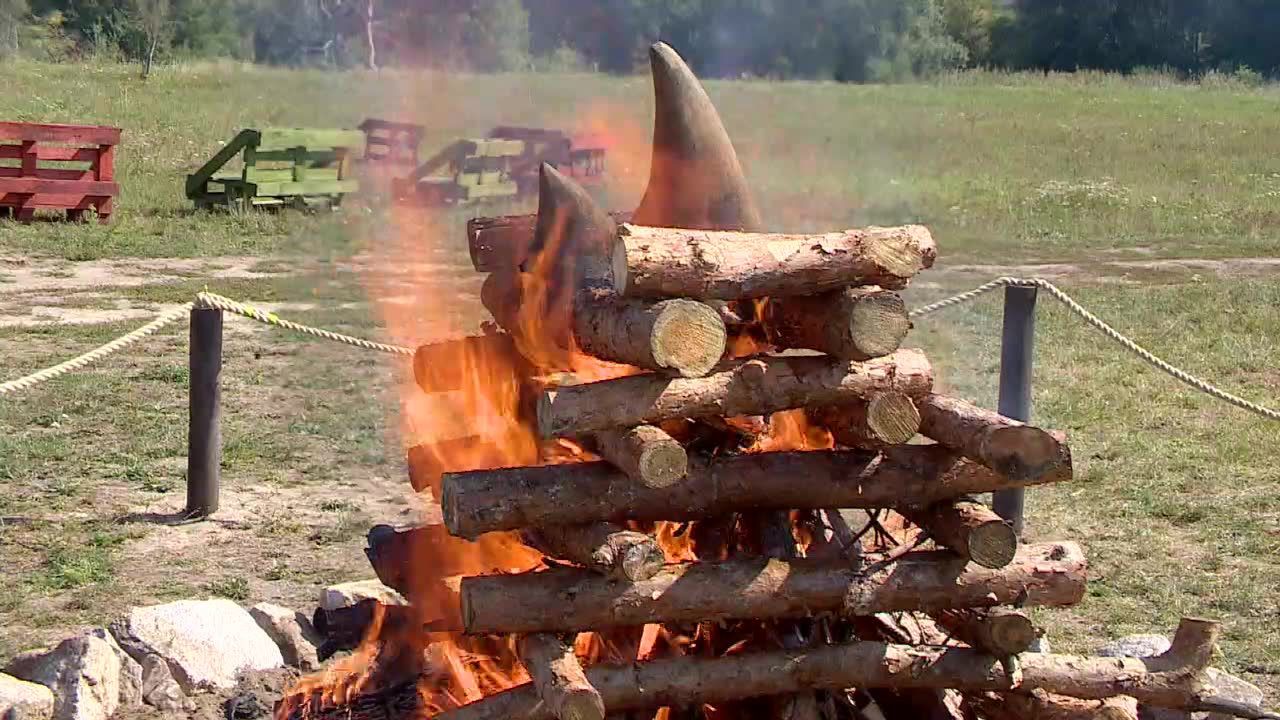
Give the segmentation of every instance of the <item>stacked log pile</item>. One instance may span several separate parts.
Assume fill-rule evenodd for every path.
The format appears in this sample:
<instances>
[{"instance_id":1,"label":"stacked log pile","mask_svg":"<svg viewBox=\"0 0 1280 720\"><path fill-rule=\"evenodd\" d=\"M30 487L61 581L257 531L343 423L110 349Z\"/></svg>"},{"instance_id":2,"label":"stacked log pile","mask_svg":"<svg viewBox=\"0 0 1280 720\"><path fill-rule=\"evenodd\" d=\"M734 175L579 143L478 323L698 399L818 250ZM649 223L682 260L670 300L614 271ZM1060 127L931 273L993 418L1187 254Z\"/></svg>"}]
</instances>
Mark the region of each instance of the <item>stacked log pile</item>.
<instances>
[{"instance_id":1,"label":"stacked log pile","mask_svg":"<svg viewBox=\"0 0 1280 720\"><path fill-rule=\"evenodd\" d=\"M658 105L650 187L635 214L607 215L573 182L544 167L538 217L473 222L468 234L476 267L492 273L483 299L503 332L465 341L522 359L509 365L527 397L524 419L544 441L571 441L598 461L444 472L440 500L445 528L381 533L370 555L382 579L395 586L412 543L476 540L490 533L512 532L548 558L535 572L462 577L454 628L469 635L509 637L532 681L442 713L450 720L639 718L666 707L667 717L910 718L1133 718L1135 704L1263 717L1263 711L1215 699L1205 671L1220 628L1212 621L1184 619L1167 654L1145 661L1029 652L1040 634L1022 608L1073 605L1085 596L1087 563L1081 546L1069 541L1026 544L976 496L995 491L1071 480L1072 456L1063 434L1032 427L935 391L933 369L922 351L902 347L911 325L899 291L935 261L936 245L925 227L868 228L821 234L765 234L725 131L697 81L669 47L659 45L652 54ZM420 691L410 682L336 708L312 709L296 717L390 717L377 708L411 708ZM583 384L547 374L576 352L643 371ZM638 652L586 666L576 651L587 633ZM416 370L434 391L449 383L441 346L421 349ZM784 419L827 441L772 449ZM544 317L536 338L521 317L533 300ZM739 358L727 349L749 336L760 351ZM682 538L687 556L673 559L672 536ZM531 301L529 275L537 275L541 294Z\"/></svg>"}]
</instances>

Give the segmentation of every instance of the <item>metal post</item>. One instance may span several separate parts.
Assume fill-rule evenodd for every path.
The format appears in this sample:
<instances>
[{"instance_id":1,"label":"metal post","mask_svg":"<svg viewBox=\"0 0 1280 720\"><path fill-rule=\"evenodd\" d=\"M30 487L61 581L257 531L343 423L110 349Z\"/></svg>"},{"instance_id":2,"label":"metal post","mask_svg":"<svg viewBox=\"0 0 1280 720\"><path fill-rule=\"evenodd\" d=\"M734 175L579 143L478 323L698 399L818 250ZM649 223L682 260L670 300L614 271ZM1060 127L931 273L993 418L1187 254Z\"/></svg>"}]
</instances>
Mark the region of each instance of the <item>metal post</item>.
<instances>
[{"instance_id":1,"label":"metal post","mask_svg":"<svg viewBox=\"0 0 1280 720\"><path fill-rule=\"evenodd\" d=\"M194 308L190 314L189 367L190 378L187 483L187 516L194 518L206 517L217 511L219 505L220 467L222 450L220 424L221 415L220 398L220 375L222 360L223 316L222 310Z\"/></svg>"},{"instance_id":2,"label":"metal post","mask_svg":"<svg viewBox=\"0 0 1280 720\"><path fill-rule=\"evenodd\" d=\"M1031 414L1031 394L1037 288L1008 286L1005 291L998 404L999 411L1003 416L1029 423ZM1025 490L1020 488L995 492L993 502L995 512L1010 523L1019 536L1023 534Z\"/></svg>"}]
</instances>

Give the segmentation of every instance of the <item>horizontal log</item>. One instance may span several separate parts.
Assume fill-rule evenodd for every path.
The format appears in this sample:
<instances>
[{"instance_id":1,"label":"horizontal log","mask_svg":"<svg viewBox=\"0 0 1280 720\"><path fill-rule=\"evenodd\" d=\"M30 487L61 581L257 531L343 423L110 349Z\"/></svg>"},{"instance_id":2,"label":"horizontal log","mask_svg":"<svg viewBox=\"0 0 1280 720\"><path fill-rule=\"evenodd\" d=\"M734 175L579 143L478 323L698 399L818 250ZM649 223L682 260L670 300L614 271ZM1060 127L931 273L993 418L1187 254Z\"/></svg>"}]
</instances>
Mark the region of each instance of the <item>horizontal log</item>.
<instances>
[{"instance_id":1,"label":"horizontal log","mask_svg":"<svg viewBox=\"0 0 1280 720\"><path fill-rule=\"evenodd\" d=\"M1018 544L1017 536L1012 527L985 505L978 502L959 500L939 503L924 508L910 508L901 510L909 520L924 529L933 540L964 558L985 567L994 568L1002 567L1013 560Z\"/></svg>"},{"instance_id":2,"label":"horizontal log","mask_svg":"<svg viewBox=\"0 0 1280 720\"><path fill-rule=\"evenodd\" d=\"M468 221L466 228L469 253L474 269L478 272L486 273L519 268L528 257L529 249L533 246L537 215L519 215L475 218ZM632 215L628 212L613 212L609 215L619 224L628 222Z\"/></svg>"},{"instance_id":3,"label":"horizontal log","mask_svg":"<svg viewBox=\"0 0 1280 720\"><path fill-rule=\"evenodd\" d=\"M472 539L486 532L599 521L704 519L741 511L779 509L869 508L930 504L967 495L1028 486L1032 480L1011 480L939 446L914 445L891 448L881 455L859 450L767 453L692 459L686 480L666 488L646 488L607 463L585 463L448 473L444 477L441 504L444 521L451 534Z\"/></svg>"},{"instance_id":4,"label":"horizontal log","mask_svg":"<svg viewBox=\"0 0 1280 720\"><path fill-rule=\"evenodd\" d=\"M865 360L890 354L898 349L911 327L907 309L898 293L874 287L853 287L827 294L770 300L766 306L764 324L768 341L773 347L816 350L844 360Z\"/></svg>"},{"instance_id":5,"label":"horizontal log","mask_svg":"<svg viewBox=\"0 0 1280 720\"><path fill-rule=\"evenodd\" d=\"M968 700L968 705L989 720L1138 720L1139 716L1136 698L1121 696L1102 699L1082 699L1057 695L1038 689L1030 692L990 693L977 694Z\"/></svg>"},{"instance_id":6,"label":"horizontal log","mask_svg":"<svg viewBox=\"0 0 1280 720\"><path fill-rule=\"evenodd\" d=\"M597 454L636 482L649 487L662 488L678 483L687 476L689 464L688 455L684 447L667 433L657 426L643 425L631 429L604 431L593 436L591 446Z\"/></svg>"},{"instance_id":7,"label":"horizontal log","mask_svg":"<svg viewBox=\"0 0 1280 720\"><path fill-rule=\"evenodd\" d=\"M549 634L523 635L518 642L518 656L533 680L533 684L544 704L558 720L605 720L605 708L599 693L588 681L571 645L563 641L560 637Z\"/></svg>"},{"instance_id":8,"label":"horizontal log","mask_svg":"<svg viewBox=\"0 0 1280 720\"><path fill-rule=\"evenodd\" d=\"M545 527L537 530L528 530L523 533L526 542L549 556L579 564L596 572L626 581L645 580L657 574L665 563L664 553L653 538L643 533L630 531L608 522L591 522L581 524Z\"/></svg>"},{"instance_id":9,"label":"horizontal log","mask_svg":"<svg viewBox=\"0 0 1280 720\"><path fill-rule=\"evenodd\" d=\"M919 399L917 403L921 414L921 432L940 443L959 450L966 456L1010 477L1021 478L1051 474L1055 481L1068 480L1073 472L1070 451L1062 435L1027 425L955 398L933 394Z\"/></svg>"},{"instance_id":10,"label":"horizontal log","mask_svg":"<svg viewBox=\"0 0 1280 720\"><path fill-rule=\"evenodd\" d=\"M538 431L544 437L571 436L620 427L630 427L681 418L763 415L794 408L847 403L889 391L915 396L927 394L933 386L933 370L923 353L917 350L900 350L892 355L864 362L851 362L822 357L792 357L758 358L741 363L702 378L673 378L652 374L632 376L548 391L540 398L537 409Z\"/></svg>"},{"instance_id":11,"label":"horizontal log","mask_svg":"<svg viewBox=\"0 0 1280 720\"><path fill-rule=\"evenodd\" d=\"M510 380L514 382L533 373L533 369L519 353L514 338L509 334L498 333L490 335L474 336L420 346L414 351L413 368L416 385L425 392L431 393L455 391L486 384L499 373L510 376Z\"/></svg>"},{"instance_id":12,"label":"horizontal log","mask_svg":"<svg viewBox=\"0 0 1280 720\"><path fill-rule=\"evenodd\" d=\"M1182 652L1149 659L1111 658L1029 653L1019 658L1020 683L996 658L969 648L920 647L876 642L825 645L807 650L747 653L716 658L678 657L620 666L598 665L587 670L587 679L599 692L610 713L664 706L678 707L792 693L803 689L890 688L955 688L970 692L1032 692L1039 690L1088 700L1128 695L1147 705L1194 712L1221 712L1250 720L1280 720L1280 715L1206 693L1204 662L1186 661L1185 656L1201 657L1199 652ZM531 684L525 684L436 716L436 720L555 720ZM395 708L409 718L422 705L416 683L406 683L385 693L360 696L352 705L318 709L303 704L288 715L287 720L349 720L353 718L388 718L376 708ZM1219 631L1217 624L1185 619L1180 629L1193 625L1187 640L1211 649Z\"/></svg>"},{"instance_id":13,"label":"horizontal log","mask_svg":"<svg viewBox=\"0 0 1280 720\"><path fill-rule=\"evenodd\" d=\"M824 408L809 410L808 415L811 421L828 429L834 441L840 446L876 450L908 442L918 433L920 426L920 415L911 397L899 392L885 392L876 394L869 399Z\"/></svg>"},{"instance_id":14,"label":"horizontal log","mask_svg":"<svg viewBox=\"0 0 1280 720\"><path fill-rule=\"evenodd\" d=\"M848 564L762 559L669 565L649 580L624 584L584 571L561 569L512 575L469 577L462 582L461 601L464 630L471 634L586 631L660 623L692 623L744 619L763 620L807 617L817 612L853 616L885 612L988 606L1018 601L1031 605L1070 606L1084 598L1086 562L1081 548L1073 542L1026 546L1013 563L999 571L975 566L945 552L910 552L896 562L865 570L852 568Z\"/></svg>"},{"instance_id":15,"label":"horizontal log","mask_svg":"<svg viewBox=\"0 0 1280 720\"><path fill-rule=\"evenodd\" d=\"M626 224L617 228L626 250L626 277L615 278L614 289L633 297L677 297L726 300L810 295L860 285L876 285L890 290L903 288L914 275L933 264L937 250L929 231L921 226L858 229L819 235L795 235L731 232L648 227Z\"/></svg>"},{"instance_id":16,"label":"horizontal log","mask_svg":"<svg viewBox=\"0 0 1280 720\"><path fill-rule=\"evenodd\" d=\"M715 309L701 302L679 299L654 302L640 299L624 298L608 292L584 291L576 296L573 313L573 333L579 349L589 355L614 362L690 377L700 377L710 372L725 354L727 333L724 321Z\"/></svg>"},{"instance_id":17,"label":"horizontal log","mask_svg":"<svg viewBox=\"0 0 1280 720\"><path fill-rule=\"evenodd\" d=\"M972 610L946 610L933 614L938 624L957 639L971 646L999 657L1014 655L1029 651L1040 635L1030 619L1019 610L1008 608L987 608Z\"/></svg>"}]
</instances>

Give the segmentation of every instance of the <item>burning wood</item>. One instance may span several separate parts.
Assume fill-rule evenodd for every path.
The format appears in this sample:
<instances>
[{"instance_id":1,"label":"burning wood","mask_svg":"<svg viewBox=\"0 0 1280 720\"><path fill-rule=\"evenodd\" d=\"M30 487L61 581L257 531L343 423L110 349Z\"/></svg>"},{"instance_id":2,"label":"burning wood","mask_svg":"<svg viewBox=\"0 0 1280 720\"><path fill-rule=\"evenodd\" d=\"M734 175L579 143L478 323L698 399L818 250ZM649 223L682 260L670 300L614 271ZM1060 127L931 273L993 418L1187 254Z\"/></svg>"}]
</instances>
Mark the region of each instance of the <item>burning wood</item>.
<instances>
[{"instance_id":1,"label":"burning wood","mask_svg":"<svg viewBox=\"0 0 1280 720\"><path fill-rule=\"evenodd\" d=\"M507 216L474 218L468 221L466 229L469 253L474 268L477 272L488 273L513 270L522 266L529 254L529 249L533 244L538 215L534 214ZM630 222L633 214L626 212L614 212L609 215L618 224Z\"/></svg>"},{"instance_id":2,"label":"burning wood","mask_svg":"<svg viewBox=\"0 0 1280 720\"><path fill-rule=\"evenodd\" d=\"M602 431L593 436L593 449L604 459L642 485L653 488L664 488L680 482L688 473L688 454L683 446L662 429L655 426L643 425L631 429Z\"/></svg>"},{"instance_id":3,"label":"burning wood","mask_svg":"<svg viewBox=\"0 0 1280 720\"><path fill-rule=\"evenodd\" d=\"M605 707L599 692L589 683L572 647L553 634L532 634L521 637L518 647L519 657L532 678L540 698L557 720L603 720L605 716Z\"/></svg>"},{"instance_id":4,"label":"burning wood","mask_svg":"<svg viewBox=\"0 0 1280 720\"><path fill-rule=\"evenodd\" d=\"M655 540L647 534L625 530L619 526L604 522L593 522L584 524L553 526L524 532L527 543L552 557L570 561L600 573L626 581L636 581L649 579L660 572L665 563L665 556Z\"/></svg>"},{"instance_id":5,"label":"burning wood","mask_svg":"<svg viewBox=\"0 0 1280 720\"><path fill-rule=\"evenodd\" d=\"M574 306L574 335L580 350L598 358L648 369L667 371L685 377L700 377L708 373L725 355L727 332L720 314L710 306L696 301L675 299L656 303L620 297L607 292L588 292L579 295Z\"/></svg>"}]
</instances>

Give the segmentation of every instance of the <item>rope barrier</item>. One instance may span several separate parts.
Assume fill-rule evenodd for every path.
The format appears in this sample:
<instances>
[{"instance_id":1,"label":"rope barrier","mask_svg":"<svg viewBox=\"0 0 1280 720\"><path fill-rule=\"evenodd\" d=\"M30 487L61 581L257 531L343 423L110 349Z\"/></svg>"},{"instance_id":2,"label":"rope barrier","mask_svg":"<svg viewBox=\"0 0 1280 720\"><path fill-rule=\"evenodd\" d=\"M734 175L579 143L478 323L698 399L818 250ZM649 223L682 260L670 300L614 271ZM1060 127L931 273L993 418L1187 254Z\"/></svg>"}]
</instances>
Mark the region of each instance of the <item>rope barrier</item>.
<instances>
[{"instance_id":1,"label":"rope barrier","mask_svg":"<svg viewBox=\"0 0 1280 720\"><path fill-rule=\"evenodd\" d=\"M1067 294L1047 280L1040 278L1023 278L1001 277L969 291L920 308L909 314L912 319L923 317L947 308L966 303L1000 287L1035 287L1043 289L1090 325L1150 365L1184 383L1221 401L1271 420L1280 421L1280 412L1249 401L1227 392L1174 366L1133 341L1087 310Z\"/></svg>"},{"instance_id":2,"label":"rope barrier","mask_svg":"<svg viewBox=\"0 0 1280 720\"><path fill-rule=\"evenodd\" d=\"M269 325L369 350L403 356L412 356L415 352L411 348L375 342L285 320L274 314L214 293L200 292L193 302L167 312L145 325L89 352L55 366L0 385L0 396L11 394L84 367L126 347L174 322L193 309L216 309L235 314ZM1066 293L1045 279L1000 277L971 290L919 308L910 313L911 319L917 319L973 300L1001 287L1034 287L1043 289L1090 325L1150 365L1184 383L1221 401L1268 419L1280 421L1280 412L1249 401L1227 392L1176 367L1155 355L1092 314Z\"/></svg>"}]
</instances>

